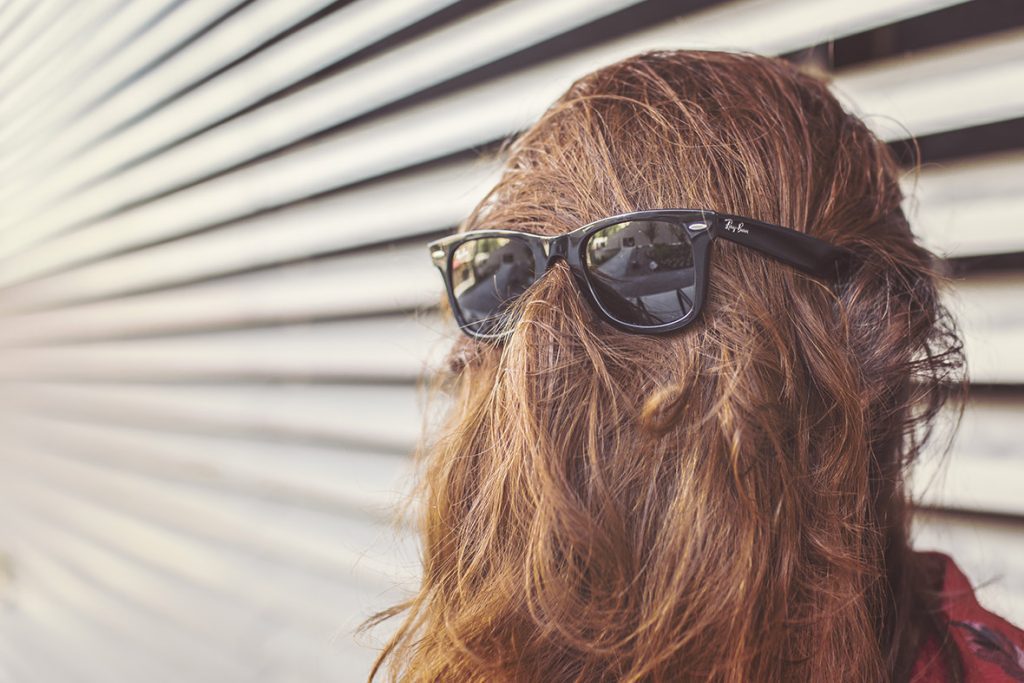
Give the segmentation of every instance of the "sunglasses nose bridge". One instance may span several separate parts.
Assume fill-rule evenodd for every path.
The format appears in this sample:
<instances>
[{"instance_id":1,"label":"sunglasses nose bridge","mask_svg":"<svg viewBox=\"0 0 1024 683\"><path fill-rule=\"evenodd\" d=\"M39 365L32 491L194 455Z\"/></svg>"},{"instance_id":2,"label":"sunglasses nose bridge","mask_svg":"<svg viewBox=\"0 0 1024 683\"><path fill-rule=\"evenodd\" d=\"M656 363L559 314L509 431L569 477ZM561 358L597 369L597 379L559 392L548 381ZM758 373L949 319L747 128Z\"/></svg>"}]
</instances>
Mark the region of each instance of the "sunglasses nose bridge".
<instances>
[{"instance_id":1,"label":"sunglasses nose bridge","mask_svg":"<svg viewBox=\"0 0 1024 683\"><path fill-rule=\"evenodd\" d=\"M553 263L559 258L566 259L568 250L568 236L564 234L545 238L543 242L544 250L546 258L546 268L550 268Z\"/></svg>"}]
</instances>

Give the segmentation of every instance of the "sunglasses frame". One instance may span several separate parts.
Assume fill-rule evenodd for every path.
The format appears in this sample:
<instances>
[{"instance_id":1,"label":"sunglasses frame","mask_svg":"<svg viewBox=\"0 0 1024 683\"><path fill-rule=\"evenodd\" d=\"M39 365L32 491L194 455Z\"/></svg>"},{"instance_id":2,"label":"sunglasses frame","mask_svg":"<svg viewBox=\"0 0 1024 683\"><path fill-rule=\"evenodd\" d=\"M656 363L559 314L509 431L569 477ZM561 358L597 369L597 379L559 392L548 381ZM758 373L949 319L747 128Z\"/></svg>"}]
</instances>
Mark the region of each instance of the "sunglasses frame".
<instances>
[{"instance_id":1,"label":"sunglasses frame","mask_svg":"<svg viewBox=\"0 0 1024 683\"><path fill-rule=\"evenodd\" d=\"M602 218L568 232L556 235L544 235L509 229L474 230L452 234L429 242L428 247L432 261L442 275L451 309L461 330L476 340L498 340L512 333L514 324L495 334L481 334L472 330L463 317L454 293L451 263L456 248L468 240L491 237L511 237L527 242L535 259L535 283L561 258L566 261L583 296L602 319L617 329L638 334L664 334L684 328L698 318L702 311L708 282L710 245L716 238L722 238L760 252L815 277L828 279L841 276L852 261L853 251L788 228L747 217L704 209L673 208L632 211ZM653 326L632 324L618 319L600 302L587 270L585 251L590 237L605 228L619 223L657 219L684 227L692 245L695 288L692 310L678 320Z\"/></svg>"}]
</instances>

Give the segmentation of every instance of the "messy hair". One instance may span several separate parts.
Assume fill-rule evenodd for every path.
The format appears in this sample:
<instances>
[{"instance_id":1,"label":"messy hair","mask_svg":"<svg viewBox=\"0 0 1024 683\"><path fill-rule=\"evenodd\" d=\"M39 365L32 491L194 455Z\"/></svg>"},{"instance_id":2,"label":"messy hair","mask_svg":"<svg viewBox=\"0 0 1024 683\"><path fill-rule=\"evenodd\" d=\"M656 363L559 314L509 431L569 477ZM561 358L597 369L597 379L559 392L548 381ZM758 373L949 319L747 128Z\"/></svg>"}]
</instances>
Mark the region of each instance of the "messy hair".
<instances>
[{"instance_id":1,"label":"messy hair","mask_svg":"<svg viewBox=\"0 0 1024 683\"><path fill-rule=\"evenodd\" d=\"M722 240L713 247L708 298L702 321L669 336L620 332L597 318L581 297L562 261L515 301L516 331L501 345L459 336L433 386L451 401L444 420L418 451L422 578L418 593L376 618L404 616L370 673L404 681L904 681L925 638L936 637L954 674L961 670L933 596L935 568L909 547L911 504L904 478L951 390L964 386L962 341L939 297L943 276L936 258L915 239L902 208L901 168L892 150L838 103L824 79L783 59L738 52L651 49L580 77L530 128L502 143L503 175L457 229L514 228L546 235L559 234L608 215L652 208L708 208L787 226L856 251L859 266L834 285Z\"/></svg>"}]
</instances>

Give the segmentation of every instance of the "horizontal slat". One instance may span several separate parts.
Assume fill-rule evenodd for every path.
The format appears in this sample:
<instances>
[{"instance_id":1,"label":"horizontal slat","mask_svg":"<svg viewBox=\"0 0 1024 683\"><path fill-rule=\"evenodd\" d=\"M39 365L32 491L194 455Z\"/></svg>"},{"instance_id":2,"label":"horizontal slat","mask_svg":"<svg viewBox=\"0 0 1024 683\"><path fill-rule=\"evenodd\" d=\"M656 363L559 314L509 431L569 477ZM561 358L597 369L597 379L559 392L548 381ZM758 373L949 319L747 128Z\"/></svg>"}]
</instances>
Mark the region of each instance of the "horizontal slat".
<instances>
[{"instance_id":1,"label":"horizontal slat","mask_svg":"<svg viewBox=\"0 0 1024 683\"><path fill-rule=\"evenodd\" d=\"M338 322L294 325L114 341L75 342L61 337L64 329L69 335L82 334L77 324L90 319L89 310L123 311L123 326L113 317L107 329L95 324L91 332L97 336L165 330L173 325L202 326L202 315L189 316L186 307L178 320L172 315L148 321L130 315L145 306L125 308L122 301L101 306L88 306L84 314L53 312L23 317L5 340L16 344L34 343L32 347L8 348L0 356L0 378L137 380L207 378L301 379L323 378L411 380L432 374L460 333L451 320L432 313L369 318L356 318ZM969 281L947 298L961 322L971 378L976 382L1024 384L1024 365L1013 352L1024 345L1024 315L1017 304L1022 284L1021 276L990 276ZM33 333L50 331L56 338L33 337Z\"/></svg>"},{"instance_id":2,"label":"horizontal slat","mask_svg":"<svg viewBox=\"0 0 1024 683\"><path fill-rule=\"evenodd\" d=\"M240 155L252 155L299 140L303 135L352 118L413 92L540 41L639 0L616 0L600 3L577 0L552 3L541 0L511 0L481 11L423 37L374 57L281 101L227 123L160 156L166 173L193 173L197 170L176 165L176 159L194 158L197 152L208 158L212 150L219 150L220 164ZM85 171L85 179L121 164L125 155L135 158L139 153L129 139L125 145L114 141L65 169ZM69 182L59 169L53 182L42 187L44 195L34 206L45 206L46 200L63 190L82 184L81 172ZM102 195L107 182L91 188L87 196ZM146 137L146 145L164 142L150 132ZM98 125L109 128L114 123L104 120L101 112ZM151 161L144 161L141 172L153 168ZM486 40L465 40L469 36L487 36ZM99 133L85 129L86 139Z\"/></svg>"},{"instance_id":3,"label":"horizontal slat","mask_svg":"<svg viewBox=\"0 0 1024 683\"><path fill-rule=\"evenodd\" d=\"M390 548L392 563L380 562L381 549L360 547L355 556L344 545L367 544L366 537L335 536L331 541L323 518L312 527L300 528L300 523L308 523L314 518L302 509L231 505L228 499L213 517L196 525L195 513L169 513L176 508L189 509L190 497L172 501L168 496L175 488L163 487L163 495L150 502L139 495L139 489L103 483L92 476L77 484L68 478L71 471L81 476L82 468L46 466L50 456L40 449L28 450L20 443L15 455L8 455L5 461L13 482L60 512L54 519L67 528L81 527L99 532L99 538L118 533L109 544L129 556L147 560L172 574L222 592L227 597L244 602L308 629L334 629L349 616L342 613L347 604L369 591L389 592L399 588L407 590L414 558ZM257 593L245 593L273 576L280 582ZM315 592L298 595L289 593L298 583ZM374 537L381 546L387 533L380 529ZM319 550L304 542L319 537ZM297 534L294 539L281 534L287 530ZM304 551L297 555L288 554L305 545ZM110 490L118 492L115 498L105 497ZM336 532L344 527L331 520ZM332 552L337 560L327 562ZM338 561L345 557L356 563Z\"/></svg>"},{"instance_id":4,"label":"horizontal slat","mask_svg":"<svg viewBox=\"0 0 1024 683\"><path fill-rule=\"evenodd\" d=\"M0 5L0 39L8 37L11 33L24 18L24 13L29 7L28 3L23 0L7 0Z\"/></svg>"},{"instance_id":5,"label":"horizontal slat","mask_svg":"<svg viewBox=\"0 0 1024 683\"><path fill-rule=\"evenodd\" d=\"M35 555L29 554L25 557L26 589L18 594L17 608L49 635L50 647L61 647L61 660L75 662L77 666L64 673L68 680L75 680L84 675L86 680L99 681L110 678L132 680L139 676L146 677L148 652L141 652L137 642L124 642L124 634L118 632L118 625L105 621L104 615L93 613L79 605L76 610L74 603L89 599L95 603L99 596L80 589L76 591L65 582L49 580L44 568L33 562ZM164 664L156 674L154 680L171 683L167 668ZM53 669L45 666L39 668L52 674L64 667ZM81 673L74 670L80 667Z\"/></svg>"},{"instance_id":6,"label":"horizontal slat","mask_svg":"<svg viewBox=\"0 0 1024 683\"><path fill-rule=\"evenodd\" d=\"M7 505L0 534L6 547L21 549L18 540L25 531L35 540L34 547L58 548L61 556L98 581L109 581L116 584L124 595L163 614L167 620L204 638L213 639L219 634L243 634L258 622L259 608L250 602L233 601L222 593L208 589L171 573L163 572L138 560L130 547L117 548L118 540L105 537L94 539L73 523L54 519L52 512L37 512L25 504L24 493L14 490L11 495L18 505ZM19 581L14 587L18 593L37 590L31 583ZM268 631L275 627L271 624L265 624Z\"/></svg>"},{"instance_id":7,"label":"horizontal slat","mask_svg":"<svg viewBox=\"0 0 1024 683\"><path fill-rule=\"evenodd\" d=\"M100 165L95 170L109 169L146 155L233 114L343 58L347 57L395 32L450 4L454 0L365 1L351 3L247 59L227 72L168 103L142 120L114 133L99 149L99 157L93 149L81 160ZM28 131L19 130L27 148L40 147L40 154L24 159L23 163L40 172L52 167L55 160L70 153L65 145L49 146L63 141L64 130L54 127L53 114L65 111L59 101L41 117L26 116L24 121L32 126ZM86 168L61 166L52 169L58 182L49 193L72 187L93 175L85 163ZM141 83L161 82L148 76ZM129 83L123 91L133 93L133 85ZM78 179L68 182L68 170ZM77 91L71 84L66 90Z\"/></svg>"},{"instance_id":8,"label":"horizontal slat","mask_svg":"<svg viewBox=\"0 0 1024 683\"><path fill-rule=\"evenodd\" d=\"M460 222L490 186L496 183L501 169L496 160L452 163L382 181L250 219L188 238L117 256L7 290L0 300L0 309L23 310L138 291L329 252L444 229ZM1024 216L1024 157L1018 152L923 168L920 176L905 178L906 212L927 244L945 256L963 256L1024 248L1019 232L1012 229L1014 215ZM385 210L399 196L405 211L397 213Z\"/></svg>"},{"instance_id":9,"label":"horizontal slat","mask_svg":"<svg viewBox=\"0 0 1024 683\"><path fill-rule=\"evenodd\" d=\"M19 117L28 112L36 115L56 98L74 88L83 80L103 71L105 62L116 52L124 49L133 41L143 39L148 29L175 4L175 0L152 0L148 2L136 2L124 0L116 12L95 31L79 36L63 50L53 51L59 68L39 73L37 78L26 84L30 87L18 97L22 104L13 114ZM0 171L6 181L15 167L20 167L29 151L20 145L19 129L11 118L8 124L0 128L0 140L16 154L9 155L0 160ZM5 183L0 191L6 192L11 188Z\"/></svg>"},{"instance_id":10,"label":"horizontal slat","mask_svg":"<svg viewBox=\"0 0 1024 683\"><path fill-rule=\"evenodd\" d=\"M240 680L251 674L241 661L230 659L212 643L171 627L161 615L149 613L124 600L117 590L103 589L91 578L40 551L38 542L33 548L23 541L19 547L19 566L22 572L31 575L37 592L57 601L59 611L65 615L77 615L91 623L107 650L90 649L88 656L103 667L117 666L127 658L133 662L133 675L147 677L147 669L154 668L162 672L157 679L165 681Z\"/></svg>"},{"instance_id":11,"label":"horizontal slat","mask_svg":"<svg viewBox=\"0 0 1024 683\"><path fill-rule=\"evenodd\" d=\"M295 505L377 522L390 521L394 504L404 495L411 483L411 461L406 456L331 446L323 446L299 442L198 434L140 428L125 422L108 423L63 419L55 415L11 414L18 433L30 438L40 439L113 468L145 475L154 479L196 484L206 489Z\"/></svg>"},{"instance_id":12,"label":"horizontal slat","mask_svg":"<svg viewBox=\"0 0 1024 683\"><path fill-rule=\"evenodd\" d=\"M25 16L11 30L0 35L0 82L6 87L14 86L19 77L17 66L19 60L32 55L34 51L33 45L37 39L46 44L48 37L45 33L40 35L38 28L39 22L46 22L50 27L59 31L63 20L54 22L49 20L48 12L58 12L63 14L63 19L70 19L70 25L75 26L78 13L69 6L85 3L73 3L68 0L23 0L19 12ZM8 104L4 111L18 115L14 108ZM127 35L121 34L118 41L124 43ZM81 44L72 43L69 47L80 47ZM103 7L103 2L91 3ZM59 49L50 52L60 54ZM33 21L38 25L33 28ZM140 13L137 8L134 13ZM4 90L5 95L10 91ZM159 6L158 2L152 4ZM122 0L111 0L118 2Z\"/></svg>"},{"instance_id":13,"label":"horizontal slat","mask_svg":"<svg viewBox=\"0 0 1024 683\"><path fill-rule=\"evenodd\" d=\"M148 676L147 663L129 647L127 655L109 631L103 628L92 615L73 614L57 599L48 594L32 594L21 601L21 608L33 623L34 638L46 643L45 651L38 654L44 659L62 659L70 664L32 663L30 671L35 675L53 676L52 680L81 680L99 682L112 679L129 680L145 679L171 683L164 670L155 672L153 679ZM61 657L54 657L54 652L59 652Z\"/></svg>"},{"instance_id":14,"label":"horizontal slat","mask_svg":"<svg viewBox=\"0 0 1024 683\"><path fill-rule=\"evenodd\" d=\"M805 45L811 36L829 26L853 29L889 18L887 12L902 13L921 3L828 3L794 0L785 6L754 4L737 13L737 5L719 6L668 25L630 35L606 44L506 76L397 113L345 129L313 147L299 149L121 213L46 244L30 257L22 256L0 275L0 285L8 285L87 259L111 253L110 240L124 247L142 244L354 182L497 139L528 125L580 74L663 41L780 51ZM0 234L0 256L7 256L121 204L166 191L210 170L247 159L262 150L255 131L234 134L229 126L214 129L223 142L201 136L132 170L127 176L112 178L75 199L52 205L54 211ZM294 120L284 111L276 125L261 125L275 145L285 144L280 131L289 131L289 141L295 139ZM797 10L822 15L827 25L812 26L805 21L785 24ZM391 141L383 150L379 142L382 138ZM779 30L765 30L767 23Z\"/></svg>"},{"instance_id":15,"label":"horizontal slat","mask_svg":"<svg viewBox=\"0 0 1024 683\"><path fill-rule=\"evenodd\" d=\"M1021 293L1024 289L1024 274L1011 272L999 274L978 275L956 281L955 287L947 293L945 300L951 312L960 323L964 340L970 378L976 383L1024 385L1024 356L1019 352L1024 346L1024 308L1020 305Z\"/></svg>"},{"instance_id":16,"label":"horizontal slat","mask_svg":"<svg viewBox=\"0 0 1024 683\"><path fill-rule=\"evenodd\" d=\"M88 575L176 626L179 630L207 640L211 647L221 649L223 656L231 656L244 671L231 679L189 677L188 681L273 680L273 672L285 665L291 676L303 676L302 680L345 680L345 669L357 662L368 662L370 653L356 648L349 638L332 638L328 644L327 634L300 628L296 622L286 616L270 614L250 600L228 603L223 592L206 590L155 571L91 541L83 533L70 533L67 526L24 514L15 516L14 524L5 524L14 531L17 551L32 556L42 547L66 566ZM33 582L19 583L18 593L49 594L47 590ZM193 661L202 650L176 648L175 656ZM72 680L70 672L53 680ZM107 682L109 678L101 676L100 681Z\"/></svg>"},{"instance_id":17,"label":"horizontal slat","mask_svg":"<svg viewBox=\"0 0 1024 683\"><path fill-rule=\"evenodd\" d=\"M165 617L139 609L136 605L119 603L119 588L104 590L82 576L81 571L72 572L51 555L40 552L40 544L37 539L33 547L23 542L18 545L20 568L33 577L32 583L25 589L58 601L56 608L63 616L78 615L100 623L100 636L108 649L79 652L76 659L86 658L105 668L110 666L110 660L121 660L128 651L142 669L136 669L136 675L144 675L145 667L154 666L190 681L227 680L244 680L253 676L253 670L237 659L233 662L216 649L215 641L192 637L185 639L186 632L169 627ZM33 531L33 526L23 525L22 533ZM80 633L76 640L85 640Z\"/></svg>"},{"instance_id":18,"label":"horizontal slat","mask_svg":"<svg viewBox=\"0 0 1024 683\"><path fill-rule=\"evenodd\" d=\"M364 615L350 610L367 605L367 594L337 579L325 580L298 564L270 564L256 557L241 555L231 547L198 540L193 534L163 527L152 522L150 507L130 504L131 499L91 500L88 492L75 487L64 488L14 469L7 480L18 485L10 495L20 497L28 491L32 499L47 506L41 516L51 516L59 525L87 538L114 545L129 556L138 558L210 591L209 599L215 602L228 598L252 609L251 629L231 633L235 637L257 639L241 651L260 650L272 667L282 667L284 671L322 670L327 658L351 661L344 651L358 652L345 637ZM389 595L392 591L382 591L377 598ZM320 654L316 661L310 661L311 654Z\"/></svg>"},{"instance_id":19,"label":"horizontal slat","mask_svg":"<svg viewBox=\"0 0 1024 683\"><path fill-rule=\"evenodd\" d=\"M954 545L957 550L957 556L968 564L976 563L968 549L964 549L971 544L958 543ZM1011 559L1019 565L1022 559L1019 555L1015 556L1012 554L1008 555L1005 551L1006 546L999 545L1000 550L998 556L1004 559L1004 564ZM919 531L917 547L922 547L926 545L934 547L934 543L924 544L921 540L921 534ZM1016 533L1019 528L1019 524L1004 524ZM993 564L990 559L985 565L990 566ZM143 490L139 494L144 496L147 493ZM1020 573L1012 573L1009 575L1020 575ZM1012 587L1015 591L1020 587ZM77 476L81 476L80 472Z\"/></svg>"},{"instance_id":20,"label":"horizontal slat","mask_svg":"<svg viewBox=\"0 0 1024 683\"><path fill-rule=\"evenodd\" d=\"M0 298L0 311L25 310L155 288L234 272L447 229L459 223L498 178L498 169L494 165L477 162L456 162L402 175L262 215L148 249L109 258L64 273L7 290ZM394 210L400 201L401 211Z\"/></svg>"},{"instance_id":21,"label":"horizontal slat","mask_svg":"<svg viewBox=\"0 0 1024 683\"><path fill-rule=\"evenodd\" d=\"M9 410L35 410L46 413L85 416L109 422L129 422L155 428L184 429L200 432L320 440L356 447L372 448L395 453L410 453L420 433L421 417L416 394L412 386L275 384L249 385L100 384L38 383L12 383L1 384L0 405Z\"/></svg>"},{"instance_id":22,"label":"horizontal slat","mask_svg":"<svg viewBox=\"0 0 1024 683\"><path fill-rule=\"evenodd\" d=\"M244 0L206 0L202 2L184 2L174 4L173 9L147 31L144 40L129 41L119 52L102 62L79 87L67 90L65 99L69 114L81 114L82 109L94 104L131 79L155 65L240 4Z\"/></svg>"},{"instance_id":23,"label":"horizontal slat","mask_svg":"<svg viewBox=\"0 0 1024 683\"><path fill-rule=\"evenodd\" d=\"M458 3L453 0L93 0L0 0L0 576L0 683L147 681L363 681L377 651L352 637L362 618L407 596L419 580L419 546L409 508L395 507L414 482L411 455L430 423L419 382L435 371L461 333L435 309L444 293L424 243L461 222L499 177L501 159L475 153L529 125L576 77L614 61L651 48L737 49L778 55L874 29L903 31L893 23L934 12L908 28L942 21L960 0L729 0L596 45L581 26L638 3L631 27L670 11L642 0ZM903 180L908 217L923 242L944 257L964 257L1024 251L1014 218L1024 216L1024 156L1018 151L971 157L982 132L961 129L1024 117L1024 31L1016 29L859 64L834 74L834 91L888 142L949 131L964 142L953 161L924 164L917 187L909 174ZM914 545L949 552L974 581L998 580L978 591L983 605L1024 623L1024 506L1014 484L1024 480L1017 421L1024 412L1023 272L957 278L944 296L963 325L972 382L1003 386L972 393L944 475L939 466L942 428L908 479L915 500Z\"/></svg>"},{"instance_id":24,"label":"horizontal slat","mask_svg":"<svg viewBox=\"0 0 1024 683\"><path fill-rule=\"evenodd\" d=\"M867 64L837 76L836 94L886 140L907 138L907 130L916 137L1024 116L1024 42L1024 30L1014 29L1004 32Z\"/></svg>"},{"instance_id":25,"label":"horizontal slat","mask_svg":"<svg viewBox=\"0 0 1024 683\"><path fill-rule=\"evenodd\" d=\"M1017 482L1024 480L1024 462L1016 457L1018 436L1015 427L1015 417L1024 411L1021 400L974 399L968 405L949 463L949 478L936 478L938 449L946 445L942 438L948 431L951 417L947 413L940 416L940 431L928 454L918 465L912 480L915 497L930 506L1024 516L1024 504L1017 492ZM273 403L272 390L236 390L167 386L158 402L151 397L155 390L126 386L100 387L67 385L59 388L18 387L20 397L6 401L29 411L33 405L47 405L52 414L66 414L77 420L97 419L112 422L111 414L118 414L121 424L149 425L158 419L182 429L208 430L210 421L221 423L222 429L242 431L252 423L245 418L237 418L236 412L245 413L244 404L256 393L264 393L266 403ZM74 433L84 434L88 444L89 434L116 449L118 443L135 444L145 452L144 440L140 437L108 441L102 440L107 432L117 433L116 429L77 428L58 425L41 431L49 436L67 434L69 444L79 443ZM402 391L394 390L387 396L374 397L371 392L349 391L352 398L380 405L375 410L383 412L394 406ZM401 423L410 426L421 425L420 418L412 414ZM310 396L303 405L312 404L317 392L305 388L301 391ZM418 438L417 433L405 436L408 451ZM215 401L221 415L209 415L205 413ZM278 409L276 416L279 421L293 420ZM332 389L331 394L343 394L345 389ZM190 415L182 405L186 403L194 411ZM443 402L434 409L443 410Z\"/></svg>"},{"instance_id":26,"label":"horizontal slat","mask_svg":"<svg viewBox=\"0 0 1024 683\"><path fill-rule=\"evenodd\" d=\"M61 57L80 56L79 50L99 32L104 24L115 20L117 11L125 9L126 0L98 0L88 3L62 3L60 20L52 23L52 29L42 34L36 34L30 45L14 54L11 60L4 60L5 67L0 73L3 95L0 99L0 113L8 125L23 113L25 106L35 106L36 89L44 84L52 85L55 79L59 80L63 73L58 67ZM0 38L6 47L11 47L4 38ZM25 97L16 105L14 99ZM37 6L44 3L36 1Z\"/></svg>"},{"instance_id":27,"label":"horizontal slat","mask_svg":"<svg viewBox=\"0 0 1024 683\"><path fill-rule=\"evenodd\" d=\"M927 246L942 256L961 257L1007 252L1024 251L1024 233L1016 227L1024 217L1024 154L1015 151L938 164L924 164L918 178L908 176L903 185L908 200L905 204L905 211L915 230Z\"/></svg>"},{"instance_id":28,"label":"horizontal slat","mask_svg":"<svg viewBox=\"0 0 1024 683\"><path fill-rule=\"evenodd\" d=\"M1020 482L1024 481L1024 459L1020 458L1018 419L1024 412L1024 397L1003 398L975 397L968 401L961 426L947 460L940 459L941 450L945 445L952 422L949 413L940 416L936 438L916 466L911 481L914 498L923 504L934 507L1019 516L1024 529L1024 499L1019 492Z\"/></svg>"},{"instance_id":29,"label":"horizontal slat","mask_svg":"<svg viewBox=\"0 0 1024 683\"><path fill-rule=\"evenodd\" d=\"M184 136L211 125L313 74L333 62L347 57L395 32L405 28L433 12L451 4L455 0L363 0L348 4L311 25L252 56L223 74L168 103L133 125L114 133L111 139L99 148L102 156L92 162L114 167L178 141ZM81 175L85 170L78 164L53 167L53 160L32 154L18 159L17 169L36 169L30 176L46 172ZM46 137L27 135L21 129L25 155L37 145L48 144ZM50 121L47 107L45 112L29 111L24 123L31 123L43 114L43 119L37 125ZM135 2L117 18L152 4ZM32 189L17 186L0 188L0 192ZM75 90L74 84L62 84L60 91ZM46 101L42 104L59 105L59 100L53 103Z\"/></svg>"},{"instance_id":30,"label":"horizontal slat","mask_svg":"<svg viewBox=\"0 0 1024 683\"><path fill-rule=\"evenodd\" d=\"M918 497L921 502L930 506L950 509L1020 515L1024 514L1024 504L1020 495L1020 485L1024 478L1024 463L1018 457L1002 459L988 458L975 459L959 458L949 464L947 473L944 477L937 468L928 463L920 464L915 473L915 481L955 482L955 488L943 487L937 490L931 489Z\"/></svg>"},{"instance_id":31,"label":"horizontal slat","mask_svg":"<svg viewBox=\"0 0 1024 683\"><path fill-rule=\"evenodd\" d=\"M403 311L436 305L443 295L443 284L422 243L349 255L336 259L297 264L269 271L261 271L201 284L110 301L86 304L62 311L48 311L6 318L8 324L0 327L0 345L25 344L63 337L79 339L128 334L148 334L221 327L232 327L283 322L304 322L319 318Z\"/></svg>"},{"instance_id":32,"label":"horizontal slat","mask_svg":"<svg viewBox=\"0 0 1024 683\"><path fill-rule=\"evenodd\" d=\"M6 122L11 120L20 112L16 104L24 86L32 81L34 76L47 77L46 65L50 66L61 45L66 41L75 40L75 34L88 29L92 23L111 12L113 0L98 0L90 3L69 3L65 1L55 3L37 2L53 12L44 26L39 27L29 43L8 56L0 54L0 93L0 114ZM0 38L0 46L13 47L8 40Z\"/></svg>"},{"instance_id":33,"label":"horizontal slat","mask_svg":"<svg viewBox=\"0 0 1024 683\"><path fill-rule=\"evenodd\" d=\"M51 134L38 145L39 165L60 163L115 130L157 106L164 100L185 90L220 70L329 5L332 0L292 0L288 3L258 2L249 4L181 50L176 52L139 78L115 91L81 116L73 116L79 107L110 87L109 81L91 79L81 87L69 91L64 99L56 103L46 115L53 122L43 130ZM51 197L65 188L58 183L51 188ZM109 139L103 139L103 143L93 149L105 150L110 144ZM29 119L38 129L42 122L38 116ZM48 149L56 144L62 149L56 156ZM236 2L227 2L220 11L229 10ZM88 164L88 154L81 161Z\"/></svg>"},{"instance_id":34,"label":"horizontal slat","mask_svg":"<svg viewBox=\"0 0 1024 683\"><path fill-rule=\"evenodd\" d=\"M68 4L68 0L37 0L24 11L23 17L0 44L0 86L10 86L17 77L19 56L29 49L33 40L54 26L55 20Z\"/></svg>"},{"instance_id":35,"label":"horizontal slat","mask_svg":"<svg viewBox=\"0 0 1024 683\"><path fill-rule=\"evenodd\" d=\"M0 347L58 343L78 340L289 322L304 322L314 318L362 315L407 310L423 312L437 304L443 297L442 281L426 256L423 245L415 242L400 248L361 252L330 260L307 263L122 299L85 304L63 310L44 311L9 317L7 325L0 329ZM971 378L976 382L1024 384L1024 358L1015 352L1024 337L1024 321L1018 301L1022 283L1020 274L969 278L958 282L946 299L962 323L970 361ZM430 328L448 340L456 333L448 320L440 325L428 321ZM443 353L436 346L430 352Z\"/></svg>"},{"instance_id":36,"label":"horizontal slat","mask_svg":"<svg viewBox=\"0 0 1024 683\"><path fill-rule=\"evenodd\" d=\"M25 440L20 433L12 439L10 452L5 455L6 468L29 472L34 477L62 486L74 487L76 494L89 496L95 500L117 500L119 505L133 509L144 518L170 529L176 529L211 543L224 552L233 551L274 563L295 565L307 573L335 580L351 590L380 590L399 582L408 583L412 575L402 564L415 558L400 549L385 551L377 547L386 532L384 527L366 518L359 519L302 508L164 480L154 480L144 475L92 463L80 455L59 455L68 445L41 444L38 435Z\"/></svg>"},{"instance_id":37,"label":"horizontal slat","mask_svg":"<svg viewBox=\"0 0 1024 683\"><path fill-rule=\"evenodd\" d=\"M432 375L458 333L454 325L432 314L415 317L403 315L374 318L359 318L341 322L254 329L69 346L6 349L0 355L0 379L186 380L191 379L324 380L328 379L410 381Z\"/></svg>"}]
</instances>

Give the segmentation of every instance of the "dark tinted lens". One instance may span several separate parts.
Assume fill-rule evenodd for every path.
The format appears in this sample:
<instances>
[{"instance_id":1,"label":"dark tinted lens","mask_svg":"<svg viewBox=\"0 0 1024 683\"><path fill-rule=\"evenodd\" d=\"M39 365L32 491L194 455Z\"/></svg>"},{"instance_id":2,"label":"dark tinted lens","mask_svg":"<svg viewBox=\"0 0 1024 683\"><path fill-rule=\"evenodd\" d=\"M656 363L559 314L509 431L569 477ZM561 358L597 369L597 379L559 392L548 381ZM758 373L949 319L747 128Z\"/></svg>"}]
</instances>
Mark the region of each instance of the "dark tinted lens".
<instances>
[{"instance_id":1,"label":"dark tinted lens","mask_svg":"<svg viewBox=\"0 0 1024 683\"><path fill-rule=\"evenodd\" d=\"M692 246L684 226L655 220L625 222L609 226L593 234L586 244L585 257L589 278L595 294L604 308L618 320L635 325L654 326L675 322L686 316L694 308L695 290L695 276Z\"/></svg>"},{"instance_id":2,"label":"dark tinted lens","mask_svg":"<svg viewBox=\"0 0 1024 683\"><path fill-rule=\"evenodd\" d=\"M506 323L504 312L512 300L528 288L535 278L535 260L528 244L523 239L490 237L470 240L459 244L452 255L451 270L453 290L459 311L470 330L478 334L494 334L502 332Z\"/></svg>"}]
</instances>

